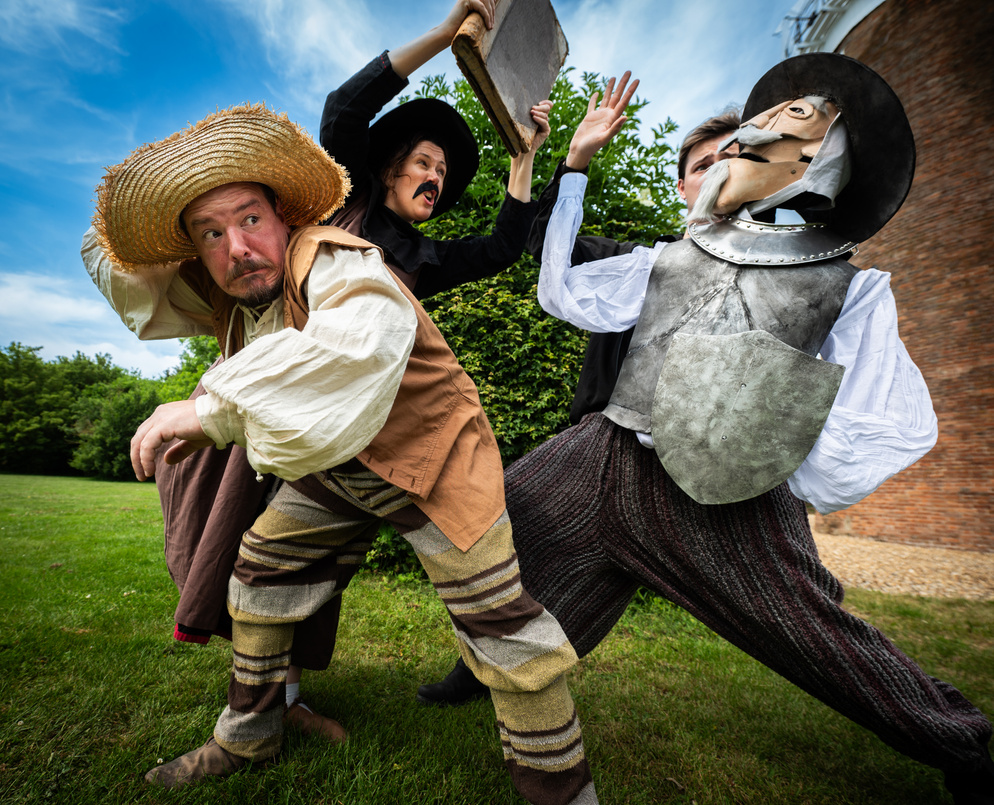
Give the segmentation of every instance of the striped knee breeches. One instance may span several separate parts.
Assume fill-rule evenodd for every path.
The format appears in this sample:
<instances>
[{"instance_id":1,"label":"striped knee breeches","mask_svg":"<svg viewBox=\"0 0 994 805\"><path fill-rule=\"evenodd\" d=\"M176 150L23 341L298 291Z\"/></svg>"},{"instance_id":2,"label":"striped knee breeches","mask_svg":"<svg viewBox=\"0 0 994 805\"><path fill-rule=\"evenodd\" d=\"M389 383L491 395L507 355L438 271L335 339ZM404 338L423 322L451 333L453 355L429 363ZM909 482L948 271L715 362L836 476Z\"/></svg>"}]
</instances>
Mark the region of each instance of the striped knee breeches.
<instances>
[{"instance_id":1,"label":"striped knee breeches","mask_svg":"<svg viewBox=\"0 0 994 805\"><path fill-rule=\"evenodd\" d=\"M345 467L280 485L268 507L242 539L238 560L229 584L228 606L232 619L234 660L226 708L215 727L215 738L222 747L245 758L262 759L274 756L280 745L285 683L295 625L341 593L360 565L382 520L392 523L408 539L450 614L463 657L478 676L492 688L505 759L519 792L533 803L596 803L576 714L563 676L577 659L558 622L523 589L509 520L505 513L468 552L459 549L397 488L353 462Z\"/></svg>"}]
</instances>

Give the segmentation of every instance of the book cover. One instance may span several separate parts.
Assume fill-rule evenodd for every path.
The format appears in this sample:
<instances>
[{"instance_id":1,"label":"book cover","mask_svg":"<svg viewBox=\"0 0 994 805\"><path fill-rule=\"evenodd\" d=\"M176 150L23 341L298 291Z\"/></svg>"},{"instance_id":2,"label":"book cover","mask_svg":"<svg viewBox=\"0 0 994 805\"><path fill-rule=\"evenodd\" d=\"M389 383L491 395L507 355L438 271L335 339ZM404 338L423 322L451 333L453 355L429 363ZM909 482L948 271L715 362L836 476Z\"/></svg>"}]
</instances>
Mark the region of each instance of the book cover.
<instances>
[{"instance_id":1,"label":"book cover","mask_svg":"<svg viewBox=\"0 0 994 805\"><path fill-rule=\"evenodd\" d=\"M510 154L514 156L530 147L536 128L529 111L535 103L548 98L568 51L568 45L549 0L497 0L494 27L488 31L479 13L469 14L452 41L452 49L459 67L476 94Z\"/></svg>"}]
</instances>

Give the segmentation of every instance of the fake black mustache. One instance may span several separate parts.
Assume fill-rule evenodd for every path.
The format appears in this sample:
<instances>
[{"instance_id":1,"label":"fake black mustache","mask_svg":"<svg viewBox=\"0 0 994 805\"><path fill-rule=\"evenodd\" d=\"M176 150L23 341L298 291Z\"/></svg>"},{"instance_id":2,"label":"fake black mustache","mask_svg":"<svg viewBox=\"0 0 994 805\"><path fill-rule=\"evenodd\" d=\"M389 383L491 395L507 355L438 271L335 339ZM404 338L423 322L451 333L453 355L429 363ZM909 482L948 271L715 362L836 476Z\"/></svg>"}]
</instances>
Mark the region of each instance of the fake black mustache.
<instances>
[{"instance_id":1,"label":"fake black mustache","mask_svg":"<svg viewBox=\"0 0 994 805\"><path fill-rule=\"evenodd\" d=\"M416 198L421 194L431 191L436 192L436 201L439 194L438 185L432 181L425 181L416 190L411 199Z\"/></svg>"}]
</instances>

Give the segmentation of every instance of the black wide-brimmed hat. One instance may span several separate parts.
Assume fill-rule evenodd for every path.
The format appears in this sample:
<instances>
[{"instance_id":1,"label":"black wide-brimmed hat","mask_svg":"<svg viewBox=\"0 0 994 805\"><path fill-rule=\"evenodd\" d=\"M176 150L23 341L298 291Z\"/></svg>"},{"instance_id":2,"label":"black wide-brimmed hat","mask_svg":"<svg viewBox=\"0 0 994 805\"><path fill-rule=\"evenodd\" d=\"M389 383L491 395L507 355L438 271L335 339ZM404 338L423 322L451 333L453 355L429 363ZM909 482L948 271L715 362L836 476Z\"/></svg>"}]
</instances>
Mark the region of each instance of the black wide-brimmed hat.
<instances>
[{"instance_id":1,"label":"black wide-brimmed hat","mask_svg":"<svg viewBox=\"0 0 994 805\"><path fill-rule=\"evenodd\" d=\"M853 242L864 241L883 227L902 205L910 189L915 169L915 146L912 131L901 101L887 83L869 67L850 57L832 53L811 53L790 58L771 68L755 85L744 107L744 121L782 102L810 95L825 96L839 108L847 128L851 150L851 179L835 200L835 208L817 214L834 232Z\"/></svg>"},{"instance_id":2,"label":"black wide-brimmed hat","mask_svg":"<svg viewBox=\"0 0 994 805\"><path fill-rule=\"evenodd\" d=\"M447 157L447 170L443 183L441 195L430 217L437 217L455 205L474 177L479 167L479 155L477 143L467 123L453 107L443 101L433 98L417 98L404 103L380 117L369 129L369 167L374 176L378 176L385 163L410 136L417 133L444 147Z\"/></svg>"}]
</instances>

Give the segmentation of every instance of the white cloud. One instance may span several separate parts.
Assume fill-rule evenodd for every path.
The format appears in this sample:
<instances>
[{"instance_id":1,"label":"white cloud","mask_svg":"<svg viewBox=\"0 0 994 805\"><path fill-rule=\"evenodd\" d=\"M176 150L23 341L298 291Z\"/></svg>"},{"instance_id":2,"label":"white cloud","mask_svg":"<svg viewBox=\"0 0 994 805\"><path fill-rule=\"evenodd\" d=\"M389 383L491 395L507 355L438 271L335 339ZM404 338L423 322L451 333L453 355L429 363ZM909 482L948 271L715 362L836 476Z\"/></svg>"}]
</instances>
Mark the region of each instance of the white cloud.
<instances>
[{"instance_id":1,"label":"white cloud","mask_svg":"<svg viewBox=\"0 0 994 805\"><path fill-rule=\"evenodd\" d=\"M68 38L80 36L97 44L103 49L122 53L116 41L116 31L127 16L123 9L100 6L74 0L8 0L0 6L0 41L10 49L35 54L40 49L54 48L66 61L77 62L83 57L78 48L70 45Z\"/></svg>"},{"instance_id":2,"label":"white cloud","mask_svg":"<svg viewBox=\"0 0 994 805\"><path fill-rule=\"evenodd\" d=\"M246 4L243 0L219 0L233 13L241 14L255 27L271 67L279 76L290 105L312 118L319 116L326 94L376 55L375 43L384 36L384 24L364 4L350 0L263 0Z\"/></svg>"},{"instance_id":3,"label":"white cloud","mask_svg":"<svg viewBox=\"0 0 994 805\"><path fill-rule=\"evenodd\" d=\"M780 18L789 10L790 0L760 6L744 3L731 4L725 0L696 0L692 3L662 5L656 0L584 0L574 5L556 3L557 13L571 47L568 62L579 70L596 72L605 77L619 75L629 68L640 81L638 95L650 103L641 113L645 132L669 117L679 124L678 138L706 118L725 109L728 105L743 103L756 80L780 58L780 44L772 35Z\"/></svg>"},{"instance_id":4,"label":"white cloud","mask_svg":"<svg viewBox=\"0 0 994 805\"><path fill-rule=\"evenodd\" d=\"M128 330L87 278L71 279L44 274L24 272L0 274L0 345L6 346L15 340L29 346L42 346L41 357L48 360L81 352L91 357L98 353L108 353L115 365L140 371L145 377L155 377L178 365L182 346L178 340L142 342Z\"/></svg>"}]
</instances>

